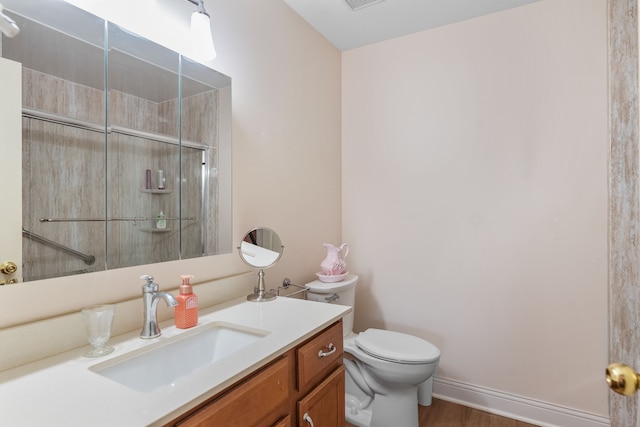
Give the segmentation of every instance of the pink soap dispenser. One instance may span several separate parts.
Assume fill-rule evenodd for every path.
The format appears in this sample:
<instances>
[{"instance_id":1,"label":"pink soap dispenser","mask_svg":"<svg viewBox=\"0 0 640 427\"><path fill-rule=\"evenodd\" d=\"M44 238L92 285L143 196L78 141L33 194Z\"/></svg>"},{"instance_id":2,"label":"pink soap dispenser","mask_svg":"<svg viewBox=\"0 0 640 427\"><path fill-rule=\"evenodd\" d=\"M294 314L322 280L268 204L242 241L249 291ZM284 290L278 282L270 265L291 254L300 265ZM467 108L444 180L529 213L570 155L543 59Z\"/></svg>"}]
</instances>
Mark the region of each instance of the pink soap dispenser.
<instances>
[{"instance_id":1,"label":"pink soap dispenser","mask_svg":"<svg viewBox=\"0 0 640 427\"><path fill-rule=\"evenodd\" d=\"M191 282L189 280L195 276L189 275L180 275L181 283L178 296L176 298L178 301L178 305L175 309L174 315L175 319L175 324L177 328L186 329L196 326L198 322L198 296L193 292Z\"/></svg>"}]
</instances>

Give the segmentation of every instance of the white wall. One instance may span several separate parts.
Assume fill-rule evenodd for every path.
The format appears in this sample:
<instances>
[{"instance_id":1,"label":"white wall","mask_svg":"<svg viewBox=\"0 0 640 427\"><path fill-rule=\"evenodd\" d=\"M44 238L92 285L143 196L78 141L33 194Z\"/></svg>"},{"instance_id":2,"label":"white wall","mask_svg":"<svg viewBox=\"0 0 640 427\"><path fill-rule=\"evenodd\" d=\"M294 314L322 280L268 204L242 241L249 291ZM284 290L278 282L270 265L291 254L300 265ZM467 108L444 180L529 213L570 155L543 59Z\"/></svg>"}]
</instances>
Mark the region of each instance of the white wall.
<instances>
[{"instance_id":1,"label":"white wall","mask_svg":"<svg viewBox=\"0 0 640 427\"><path fill-rule=\"evenodd\" d=\"M471 388L478 387L604 416L608 415L607 389L602 375L607 364L607 101L606 2L599 0L546 0L534 4L344 52L343 61L343 240L350 244L349 269L361 275L357 297L356 328L381 327L412 333L431 341L442 350L439 376Z\"/></svg>"},{"instance_id":2,"label":"white wall","mask_svg":"<svg viewBox=\"0 0 640 427\"><path fill-rule=\"evenodd\" d=\"M22 139L21 120L21 65L14 62L0 57L0 75L15 84L3 89L3 94L0 103L0 129L2 129L2 145L4 152L0 161L0 165L3 170L14 170L16 164L22 164L22 158L21 143ZM6 262L12 260L18 260L22 255L21 214L20 210L12 210L4 213L3 222L4 226L0 231L0 239L3 243L2 255L7 257L0 262ZM7 173L3 183L3 197L5 201L20 201L22 197L20 173ZM21 272L11 277L19 279ZM0 280L6 280L8 276L3 276Z\"/></svg>"}]
</instances>

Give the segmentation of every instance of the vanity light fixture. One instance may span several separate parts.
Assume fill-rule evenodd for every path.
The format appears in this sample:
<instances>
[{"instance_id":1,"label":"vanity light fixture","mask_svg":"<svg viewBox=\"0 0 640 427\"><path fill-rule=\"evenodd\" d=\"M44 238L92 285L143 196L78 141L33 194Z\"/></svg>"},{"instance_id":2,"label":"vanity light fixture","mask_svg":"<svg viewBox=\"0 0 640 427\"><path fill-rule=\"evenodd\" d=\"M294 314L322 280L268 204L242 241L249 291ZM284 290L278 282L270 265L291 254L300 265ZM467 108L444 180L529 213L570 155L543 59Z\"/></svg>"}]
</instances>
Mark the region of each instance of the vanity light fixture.
<instances>
[{"instance_id":1,"label":"vanity light fixture","mask_svg":"<svg viewBox=\"0 0 640 427\"><path fill-rule=\"evenodd\" d=\"M3 13L3 7L0 3L0 31L6 36L11 38L18 34L20 30L15 21L13 20Z\"/></svg>"},{"instance_id":2,"label":"vanity light fixture","mask_svg":"<svg viewBox=\"0 0 640 427\"><path fill-rule=\"evenodd\" d=\"M196 55L202 59L207 60L212 60L216 57L216 53L212 37L210 23L210 16L205 9L204 4L204 0L186 0L196 5L197 9L191 14L191 32L194 38L194 46Z\"/></svg>"}]
</instances>

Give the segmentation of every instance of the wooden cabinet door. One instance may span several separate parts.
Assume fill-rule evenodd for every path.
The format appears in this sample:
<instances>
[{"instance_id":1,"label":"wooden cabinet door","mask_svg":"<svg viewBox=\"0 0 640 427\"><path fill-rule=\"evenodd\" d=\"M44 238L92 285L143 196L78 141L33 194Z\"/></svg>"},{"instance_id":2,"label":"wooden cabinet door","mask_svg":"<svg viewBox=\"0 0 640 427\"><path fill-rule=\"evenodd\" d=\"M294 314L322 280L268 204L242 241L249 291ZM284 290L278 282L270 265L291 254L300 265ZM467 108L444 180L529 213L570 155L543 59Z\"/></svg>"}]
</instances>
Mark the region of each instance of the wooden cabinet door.
<instances>
[{"instance_id":1,"label":"wooden cabinet door","mask_svg":"<svg viewBox=\"0 0 640 427\"><path fill-rule=\"evenodd\" d=\"M298 413L297 415L299 427L345 427L345 370L343 365L336 369L336 370L298 402Z\"/></svg>"},{"instance_id":2,"label":"wooden cabinet door","mask_svg":"<svg viewBox=\"0 0 640 427\"><path fill-rule=\"evenodd\" d=\"M176 425L182 427L202 427L215 426L234 427L273 426L280 419L287 414L289 395L289 358L286 357L264 369L229 392Z\"/></svg>"}]
</instances>

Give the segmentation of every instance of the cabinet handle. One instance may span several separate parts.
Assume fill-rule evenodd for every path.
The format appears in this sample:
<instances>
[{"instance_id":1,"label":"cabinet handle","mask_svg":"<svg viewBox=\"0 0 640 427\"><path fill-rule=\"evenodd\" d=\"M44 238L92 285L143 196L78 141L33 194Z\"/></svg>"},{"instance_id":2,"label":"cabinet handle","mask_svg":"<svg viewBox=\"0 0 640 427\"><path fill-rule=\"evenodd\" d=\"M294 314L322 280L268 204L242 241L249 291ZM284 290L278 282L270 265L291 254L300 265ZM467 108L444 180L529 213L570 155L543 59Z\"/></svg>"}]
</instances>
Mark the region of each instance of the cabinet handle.
<instances>
[{"instance_id":1,"label":"cabinet handle","mask_svg":"<svg viewBox=\"0 0 640 427\"><path fill-rule=\"evenodd\" d=\"M329 343L329 345L325 347L330 350L327 352L326 353L321 350L318 353L318 357L321 358L328 356L336 352L336 348L333 343Z\"/></svg>"},{"instance_id":2,"label":"cabinet handle","mask_svg":"<svg viewBox=\"0 0 640 427\"><path fill-rule=\"evenodd\" d=\"M305 413L303 416L303 421L307 422L311 427L314 427L314 425L313 421L311 417L308 413Z\"/></svg>"}]
</instances>

